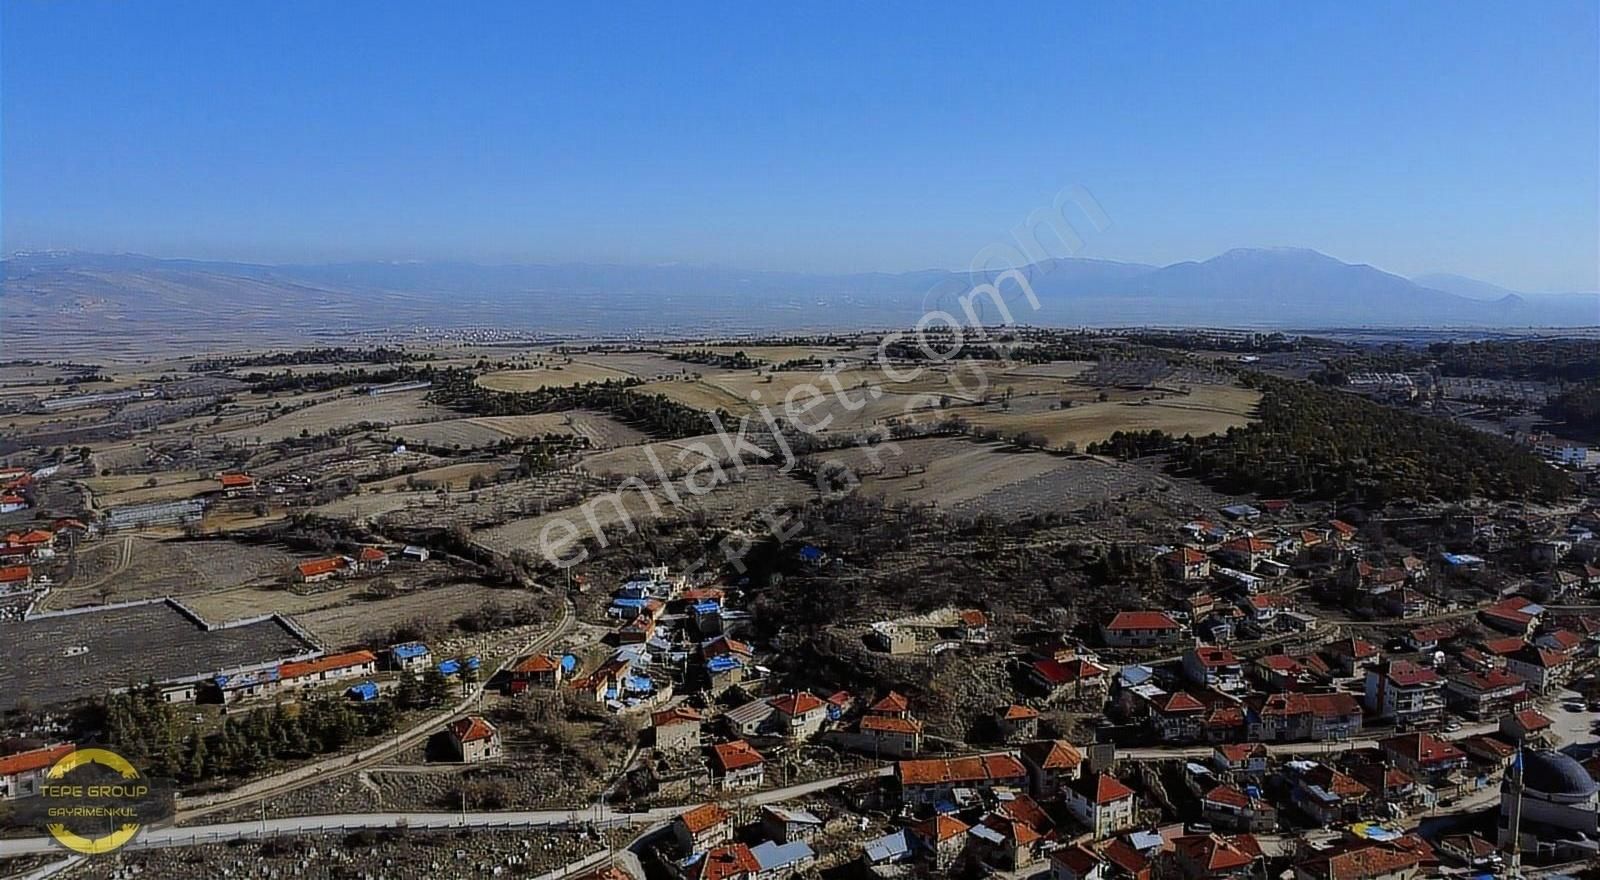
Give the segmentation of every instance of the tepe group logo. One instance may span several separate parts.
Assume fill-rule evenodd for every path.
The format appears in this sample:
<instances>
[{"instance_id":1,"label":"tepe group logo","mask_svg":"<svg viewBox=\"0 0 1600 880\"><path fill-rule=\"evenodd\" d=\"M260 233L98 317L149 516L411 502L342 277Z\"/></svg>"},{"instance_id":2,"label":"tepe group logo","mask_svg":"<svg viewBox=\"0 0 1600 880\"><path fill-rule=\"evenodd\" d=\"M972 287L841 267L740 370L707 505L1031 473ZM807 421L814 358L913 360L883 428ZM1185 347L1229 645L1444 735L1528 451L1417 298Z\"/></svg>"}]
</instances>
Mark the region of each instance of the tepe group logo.
<instances>
[{"instance_id":1,"label":"tepe group logo","mask_svg":"<svg viewBox=\"0 0 1600 880\"><path fill-rule=\"evenodd\" d=\"M131 842L143 826L171 815L171 787L160 780L145 778L125 757L103 748L81 748L64 755L49 768L39 786L39 797L24 800L19 805L63 847L88 856L110 852Z\"/></svg>"}]
</instances>

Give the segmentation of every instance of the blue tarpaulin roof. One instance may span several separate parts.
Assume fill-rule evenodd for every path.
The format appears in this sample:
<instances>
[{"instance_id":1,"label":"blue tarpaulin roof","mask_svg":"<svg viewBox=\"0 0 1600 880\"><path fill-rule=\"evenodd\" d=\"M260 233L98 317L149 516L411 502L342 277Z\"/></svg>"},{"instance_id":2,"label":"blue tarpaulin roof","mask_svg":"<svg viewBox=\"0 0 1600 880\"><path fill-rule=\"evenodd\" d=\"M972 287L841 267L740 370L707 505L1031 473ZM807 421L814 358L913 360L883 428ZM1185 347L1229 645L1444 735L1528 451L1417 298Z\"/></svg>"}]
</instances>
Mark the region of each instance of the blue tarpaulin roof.
<instances>
[{"instance_id":1,"label":"blue tarpaulin roof","mask_svg":"<svg viewBox=\"0 0 1600 880\"><path fill-rule=\"evenodd\" d=\"M724 672L739 668L743 665L739 660L731 655L719 655L709 659L706 664L707 669L712 672Z\"/></svg>"},{"instance_id":2,"label":"blue tarpaulin roof","mask_svg":"<svg viewBox=\"0 0 1600 880\"><path fill-rule=\"evenodd\" d=\"M560 663L563 671L569 672L576 668L577 662L575 655L568 654L562 656Z\"/></svg>"},{"instance_id":3,"label":"blue tarpaulin roof","mask_svg":"<svg viewBox=\"0 0 1600 880\"><path fill-rule=\"evenodd\" d=\"M717 613L720 609L720 604L713 600L705 600L695 603L692 607L695 613L702 614Z\"/></svg>"},{"instance_id":4,"label":"blue tarpaulin roof","mask_svg":"<svg viewBox=\"0 0 1600 880\"><path fill-rule=\"evenodd\" d=\"M613 607L638 609L643 607L648 600L643 598L615 598L612 603Z\"/></svg>"},{"instance_id":5,"label":"blue tarpaulin roof","mask_svg":"<svg viewBox=\"0 0 1600 880\"><path fill-rule=\"evenodd\" d=\"M391 648L391 655L397 659L411 659L429 654L427 646L419 642L396 645Z\"/></svg>"},{"instance_id":6,"label":"blue tarpaulin roof","mask_svg":"<svg viewBox=\"0 0 1600 880\"><path fill-rule=\"evenodd\" d=\"M377 684L369 681L355 685L347 689L346 694L351 698L363 701L367 701L377 698L379 691Z\"/></svg>"},{"instance_id":7,"label":"blue tarpaulin roof","mask_svg":"<svg viewBox=\"0 0 1600 880\"><path fill-rule=\"evenodd\" d=\"M442 661L438 666L438 671L442 674L447 676L457 674L460 670L460 664L454 659Z\"/></svg>"}]
</instances>

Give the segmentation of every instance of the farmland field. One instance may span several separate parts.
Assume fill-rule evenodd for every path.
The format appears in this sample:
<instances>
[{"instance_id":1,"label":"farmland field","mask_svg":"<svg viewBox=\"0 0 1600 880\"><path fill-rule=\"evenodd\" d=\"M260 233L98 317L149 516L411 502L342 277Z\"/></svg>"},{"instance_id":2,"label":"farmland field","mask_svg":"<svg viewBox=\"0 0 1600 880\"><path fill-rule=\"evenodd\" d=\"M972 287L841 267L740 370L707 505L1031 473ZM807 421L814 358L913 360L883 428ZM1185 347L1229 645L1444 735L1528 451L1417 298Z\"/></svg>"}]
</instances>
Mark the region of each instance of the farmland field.
<instances>
[{"instance_id":1,"label":"farmland field","mask_svg":"<svg viewBox=\"0 0 1600 880\"><path fill-rule=\"evenodd\" d=\"M1203 386L1186 395L1153 393L1132 395L1134 399L1087 402L1063 409L1038 409L1015 405L1010 412L993 405L961 409L960 416L973 424L996 429L1005 434L1030 432L1042 435L1051 447L1060 448L1070 442L1082 447L1108 438L1117 431L1163 430L1176 436L1188 434L1199 436L1225 432L1228 428L1242 426L1251 420L1260 395L1252 390L1226 386Z\"/></svg>"},{"instance_id":2,"label":"farmland field","mask_svg":"<svg viewBox=\"0 0 1600 880\"><path fill-rule=\"evenodd\" d=\"M519 392L533 391L548 387L557 387L609 380L629 379L630 374L622 370L600 364L574 360L570 363L555 364L550 367L521 370L510 370L486 374L478 378L477 384L492 391Z\"/></svg>"},{"instance_id":3,"label":"farmland field","mask_svg":"<svg viewBox=\"0 0 1600 880\"><path fill-rule=\"evenodd\" d=\"M323 598L333 600L313 609L295 612L294 619L328 646L337 647L363 643L369 638L415 618L425 618L431 621L444 622L480 608L491 601L508 605L536 600L529 593L513 590L497 589L474 583L460 583L403 592L393 598L377 600L350 599L349 593L335 598L324 595L305 597L310 599Z\"/></svg>"},{"instance_id":4,"label":"farmland field","mask_svg":"<svg viewBox=\"0 0 1600 880\"><path fill-rule=\"evenodd\" d=\"M82 483L94 493L96 506L102 509L122 505L186 499L217 490L219 486L215 480L191 471L172 471L155 474L140 474L88 477ZM146 486L151 481L156 482L155 486Z\"/></svg>"},{"instance_id":5,"label":"farmland field","mask_svg":"<svg viewBox=\"0 0 1600 880\"><path fill-rule=\"evenodd\" d=\"M279 547L240 544L229 541L161 541L135 537L123 538L113 537L83 546L78 552L78 571L71 581L47 596L47 607L55 608L167 596L186 596L209 590L273 580L285 574L297 559Z\"/></svg>"},{"instance_id":6,"label":"farmland field","mask_svg":"<svg viewBox=\"0 0 1600 880\"><path fill-rule=\"evenodd\" d=\"M268 443L298 436L303 431L314 434L351 427L366 422L387 425L411 423L452 417L456 414L445 408L424 401L425 390L372 396L364 394L345 396L312 405L264 422L230 430L218 436L236 442L257 442Z\"/></svg>"}]
</instances>

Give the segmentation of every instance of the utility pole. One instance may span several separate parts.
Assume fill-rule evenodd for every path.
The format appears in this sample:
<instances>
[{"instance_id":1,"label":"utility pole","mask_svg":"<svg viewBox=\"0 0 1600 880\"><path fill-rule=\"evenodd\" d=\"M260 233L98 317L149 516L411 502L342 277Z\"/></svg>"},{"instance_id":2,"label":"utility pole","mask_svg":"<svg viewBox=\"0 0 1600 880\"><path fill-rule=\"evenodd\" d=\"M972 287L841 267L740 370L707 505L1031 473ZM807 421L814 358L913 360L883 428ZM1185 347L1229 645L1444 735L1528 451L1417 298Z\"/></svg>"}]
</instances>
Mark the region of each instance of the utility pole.
<instances>
[{"instance_id":1,"label":"utility pole","mask_svg":"<svg viewBox=\"0 0 1600 880\"><path fill-rule=\"evenodd\" d=\"M1511 805L1512 814L1508 825L1511 837L1510 864L1508 874L1509 880L1521 880L1522 874L1520 856L1520 823L1522 808L1523 780L1523 757L1520 745L1513 760L1512 768L1515 772L1513 779L1514 795Z\"/></svg>"}]
</instances>

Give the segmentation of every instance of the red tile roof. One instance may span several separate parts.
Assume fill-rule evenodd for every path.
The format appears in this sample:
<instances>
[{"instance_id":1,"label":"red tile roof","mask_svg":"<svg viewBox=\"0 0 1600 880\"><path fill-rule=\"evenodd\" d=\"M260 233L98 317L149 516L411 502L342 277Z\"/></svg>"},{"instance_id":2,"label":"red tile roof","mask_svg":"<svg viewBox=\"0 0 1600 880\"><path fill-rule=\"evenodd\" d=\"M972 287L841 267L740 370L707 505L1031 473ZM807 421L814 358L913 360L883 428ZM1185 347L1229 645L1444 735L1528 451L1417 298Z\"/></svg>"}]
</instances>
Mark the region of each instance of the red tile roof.
<instances>
[{"instance_id":1,"label":"red tile roof","mask_svg":"<svg viewBox=\"0 0 1600 880\"><path fill-rule=\"evenodd\" d=\"M1314 856L1296 866L1298 871L1318 880L1363 880L1367 878L1387 876L1420 866L1424 860L1422 855L1412 850L1383 843L1363 843L1349 849Z\"/></svg>"},{"instance_id":2,"label":"red tile roof","mask_svg":"<svg viewBox=\"0 0 1600 880\"><path fill-rule=\"evenodd\" d=\"M5 537L5 544L16 546L33 546L49 544L55 539L52 532L40 529L33 529L26 532L16 532L8 533Z\"/></svg>"},{"instance_id":3,"label":"red tile roof","mask_svg":"<svg viewBox=\"0 0 1600 880\"><path fill-rule=\"evenodd\" d=\"M388 559L388 554L381 550L373 547L363 547L357 556L360 562L380 562Z\"/></svg>"},{"instance_id":4,"label":"red tile roof","mask_svg":"<svg viewBox=\"0 0 1600 880\"><path fill-rule=\"evenodd\" d=\"M925 759L901 761L897 764L896 772L903 785L918 785L1011 780L1018 780L1027 777L1026 768L1015 758L1005 753L992 753L981 755L947 759Z\"/></svg>"},{"instance_id":5,"label":"red tile roof","mask_svg":"<svg viewBox=\"0 0 1600 880\"><path fill-rule=\"evenodd\" d=\"M713 747L713 762L724 772L756 766L764 763L764 757L745 740L736 740L732 742L717 745Z\"/></svg>"},{"instance_id":6,"label":"red tile roof","mask_svg":"<svg viewBox=\"0 0 1600 880\"><path fill-rule=\"evenodd\" d=\"M1006 707L1002 717L1006 720L1013 721L1032 719L1040 717L1040 713L1036 710L1029 707L1017 704L1013 704Z\"/></svg>"},{"instance_id":7,"label":"red tile roof","mask_svg":"<svg viewBox=\"0 0 1600 880\"><path fill-rule=\"evenodd\" d=\"M755 875L760 869L759 864L747 846L743 842L711 849L689 867L687 876L689 880L737 880Z\"/></svg>"},{"instance_id":8,"label":"red tile roof","mask_svg":"<svg viewBox=\"0 0 1600 880\"><path fill-rule=\"evenodd\" d=\"M513 674L533 674L554 672L560 667L556 660L545 654L536 654L519 661L511 670Z\"/></svg>"},{"instance_id":9,"label":"red tile roof","mask_svg":"<svg viewBox=\"0 0 1600 880\"><path fill-rule=\"evenodd\" d=\"M242 487L253 486L255 482L254 478L249 475L241 473L225 473L220 476L219 481L222 486L226 488L238 488Z\"/></svg>"},{"instance_id":10,"label":"red tile roof","mask_svg":"<svg viewBox=\"0 0 1600 880\"><path fill-rule=\"evenodd\" d=\"M920 722L910 719L881 715L868 715L861 718L859 722L860 731L907 734L916 734L921 732L923 727Z\"/></svg>"},{"instance_id":11,"label":"red tile roof","mask_svg":"<svg viewBox=\"0 0 1600 880\"><path fill-rule=\"evenodd\" d=\"M1262 854L1253 837L1242 835L1231 839L1215 834L1183 836L1174 841L1174 846L1184 859L1197 866L1204 872L1203 876L1231 872L1249 865Z\"/></svg>"},{"instance_id":12,"label":"red tile roof","mask_svg":"<svg viewBox=\"0 0 1600 880\"><path fill-rule=\"evenodd\" d=\"M691 834L698 834L708 829L725 822L729 819L730 813L717 803L712 802L700 805L679 815L678 820L683 823Z\"/></svg>"},{"instance_id":13,"label":"red tile roof","mask_svg":"<svg viewBox=\"0 0 1600 880\"><path fill-rule=\"evenodd\" d=\"M1552 721L1544 715L1532 709L1516 712L1513 717L1525 732L1533 732L1543 730L1552 726Z\"/></svg>"},{"instance_id":14,"label":"red tile roof","mask_svg":"<svg viewBox=\"0 0 1600 880\"><path fill-rule=\"evenodd\" d=\"M1053 685L1069 684L1074 682L1096 678L1104 674L1107 669L1082 658L1075 658L1064 663L1053 659L1042 659L1033 662L1032 667L1043 679Z\"/></svg>"},{"instance_id":15,"label":"red tile roof","mask_svg":"<svg viewBox=\"0 0 1600 880\"><path fill-rule=\"evenodd\" d=\"M1219 785L1204 794L1202 800L1206 802L1216 803L1243 809L1249 808L1252 802L1249 796L1229 785Z\"/></svg>"},{"instance_id":16,"label":"red tile roof","mask_svg":"<svg viewBox=\"0 0 1600 880\"><path fill-rule=\"evenodd\" d=\"M300 563L296 566L297 570L301 577L311 577L336 571L343 568L346 564L344 557L329 557L323 559L311 560Z\"/></svg>"},{"instance_id":17,"label":"red tile roof","mask_svg":"<svg viewBox=\"0 0 1600 880\"><path fill-rule=\"evenodd\" d=\"M1086 799L1097 805L1105 805L1121 799L1133 796L1135 792L1116 778L1106 773L1096 773L1082 778L1072 783L1071 787Z\"/></svg>"},{"instance_id":18,"label":"red tile roof","mask_svg":"<svg viewBox=\"0 0 1600 880\"><path fill-rule=\"evenodd\" d=\"M1070 769L1079 766L1083 759L1079 750L1069 742L1062 740L1048 740L1029 743L1023 746L1021 750L1024 757L1033 764L1043 769Z\"/></svg>"},{"instance_id":19,"label":"red tile roof","mask_svg":"<svg viewBox=\"0 0 1600 880\"><path fill-rule=\"evenodd\" d=\"M770 703L776 711L791 717L799 716L818 710L823 709L825 705L822 700L808 692L796 692L771 699Z\"/></svg>"},{"instance_id":20,"label":"red tile roof","mask_svg":"<svg viewBox=\"0 0 1600 880\"><path fill-rule=\"evenodd\" d=\"M1390 664L1387 673L1388 680L1395 685L1403 687L1413 687L1439 683L1442 679L1433 668L1423 667L1408 661L1398 660Z\"/></svg>"},{"instance_id":21,"label":"red tile roof","mask_svg":"<svg viewBox=\"0 0 1600 880\"><path fill-rule=\"evenodd\" d=\"M1181 626L1165 613L1158 611L1125 611L1117 614L1104 628L1109 631L1158 630L1181 630Z\"/></svg>"},{"instance_id":22,"label":"red tile roof","mask_svg":"<svg viewBox=\"0 0 1600 880\"><path fill-rule=\"evenodd\" d=\"M1439 739L1427 733L1411 733L1385 739L1379 742L1380 747L1385 751L1420 765L1425 765L1448 762L1464 759L1466 754L1450 742Z\"/></svg>"},{"instance_id":23,"label":"red tile roof","mask_svg":"<svg viewBox=\"0 0 1600 880\"><path fill-rule=\"evenodd\" d=\"M684 705L680 705L666 710L655 712L652 716L652 722L654 726L659 727L680 724L699 724L703 719L702 714L694 708Z\"/></svg>"},{"instance_id":24,"label":"red tile roof","mask_svg":"<svg viewBox=\"0 0 1600 880\"><path fill-rule=\"evenodd\" d=\"M989 623L986 616L981 610L973 609L961 611L959 617L961 623L968 627L980 627L985 626Z\"/></svg>"},{"instance_id":25,"label":"red tile roof","mask_svg":"<svg viewBox=\"0 0 1600 880\"><path fill-rule=\"evenodd\" d=\"M971 827L959 819L946 814L940 814L915 824L911 829L918 837L938 843L948 840L965 833Z\"/></svg>"},{"instance_id":26,"label":"red tile roof","mask_svg":"<svg viewBox=\"0 0 1600 880\"><path fill-rule=\"evenodd\" d=\"M873 704L868 711L876 713L903 713L909 711L909 702L905 696L891 690L887 695Z\"/></svg>"},{"instance_id":27,"label":"red tile roof","mask_svg":"<svg viewBox=\"0 0 1600 880\"><path fill-rule=\"evenodd\" d=\"M1058 863L1073 875L1082 878L1090 874L1102 861L1099 855L1081 843L1054 850L1051 854L1052 861Z\"/></svg>"},{"instance_id":28,"label":"red tile roof","mask_svg":"<svg viewBox=\"0 0 1600 880\"><path fill-rule=\"evenodd\" d=\"M0 583L16 583L28 581L31 576L31 568L26 565L15 565L0 568Z\"/></svg>"},{"instance_id":29,"label":"red tile roof","mask_svg":"<svg viewBox=\"0 0 1600 880\"><path fill-rule=\"evenodd\" d=\"M495 726L485 719L479 716L474 715L451 722L450 729L452 736L458 741L464 743L493 738L496 732Z\"/></svg>"},{"instance_id":30,"label":"red tile roof","mask_svg":"<svg viewBox=\"0 0 1600 880\"><path fill-rule=\"evenodd\" d=\"M0 777L11 776L27 772L48 768L61 758L75 750L75 746L71 744L64 744L36 749L6 756L0 758Z\"/></svg>"},{"instance_id":31,"label":"red tile roof","mask_svg":"<svg viewBox=\"0 0 1600 880\"><path fill-rule=\"evenodd\" d=\"M280 680L287 680L337 669L341 669L376 662L376 655L366 650L329 655L307 661L282 664L279 668Z\"/></svg>"},{"instance_id":32,"label":"red tile roof","mask_svg":"<svg viewBox=\"0 0 1600 880\"><path fill-rule=\"evenodd\" d=\"M1205 705L1192 695L1182 691L1176 691L1169 694L1164 702L1157 704L1156 710L1164 714L1189 713L1199 713L1205 711Z\"/></svg>"}]
</instances>

